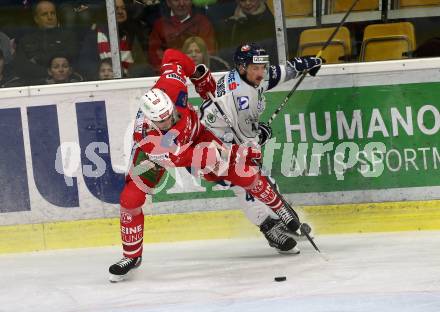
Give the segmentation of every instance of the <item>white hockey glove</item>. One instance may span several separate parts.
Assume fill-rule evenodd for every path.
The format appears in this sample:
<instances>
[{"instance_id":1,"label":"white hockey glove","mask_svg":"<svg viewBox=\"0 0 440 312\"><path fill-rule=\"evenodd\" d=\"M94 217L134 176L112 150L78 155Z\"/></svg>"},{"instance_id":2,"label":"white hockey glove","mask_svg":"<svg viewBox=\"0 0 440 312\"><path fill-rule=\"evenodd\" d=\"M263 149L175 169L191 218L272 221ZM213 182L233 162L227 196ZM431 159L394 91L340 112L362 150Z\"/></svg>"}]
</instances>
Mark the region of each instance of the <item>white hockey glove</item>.
<instances>
[{"instance_id":1,"label":"white hockey glove","mask_svg":"<svg viewBox=\"0 0 440 312\"><path fill-rule=\"evenodd\" d=\"M305 71L306 70L308 70L308 72L311 76L315 76L321 67L323 63L323 59L317 57L309 56L305 56L303 57L296 57L289 61L288 62L289 65L294 68L297 72L301 73Z\"/></svg>"},{"instance_id":2,"label":"white hockey glove","mask_svg":"<svg viewBox=\"0 0 440 312\"><path fill-rule=\"evenodd\" d=\"M263 146L264 145L266 144L268 140L272 137L272 130L270 126L265 123L260 122L258 125L259 139L259 145Z\"/></svg>"}]
</instances>

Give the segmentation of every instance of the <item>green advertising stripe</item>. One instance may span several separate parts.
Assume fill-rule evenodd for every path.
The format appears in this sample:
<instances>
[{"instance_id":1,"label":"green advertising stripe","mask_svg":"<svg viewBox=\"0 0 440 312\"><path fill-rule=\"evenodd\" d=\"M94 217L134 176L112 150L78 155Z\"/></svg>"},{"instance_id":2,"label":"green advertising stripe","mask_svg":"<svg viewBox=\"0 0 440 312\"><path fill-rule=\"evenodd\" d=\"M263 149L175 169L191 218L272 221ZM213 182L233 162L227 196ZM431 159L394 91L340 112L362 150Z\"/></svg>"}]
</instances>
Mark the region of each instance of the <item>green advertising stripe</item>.
<instances>
[{"instance_id":1,"label":"green advertising stripe","mask_svg":"<svg viewBox=\"0 0 440 312\"><path fill-rule=\"evenodd\" d=\"M375 86L303 91L298 92L290 101L283 112L273 124L274 135L278 145L266 145L265 155L272 153L274 158L266 161L272 168L271 173L280 185L282 191L288 193L303 193L419 187L440 185L439 173L440 169L440 83L425 83L385 86ZM263 120L267 119L276 106L284 99L285 92L267 93L267 106Z\"/></svg>"},{"instance_id":2,"label":"green advertising stripe","mask_svg":"<svg viewBox=\"0 0 440 312\"><path fill-rule=\"evenodd\" d=\"M417 230L440 230L440 201L421 201L419 202L403 202L347 205L317 206L299 207L298 211L303 217L303 221L309 222L313 228L318 243L320 234L328 234ZM41 224L6 226L0 226L0 253L10 253L72 248L95 247L99 246L120 245L120 238L119 219L108 219L82 220ZM192 240L254 237L260 235L258 229L247 220L241 211L235 210L224 211L202 212L145 216L144 243L156 243Z\"/></svg>"},{"instance_id":3,"label":"green advertising stripe","mask_svg":"<svg viewBox=\"0 0 440 312\"><path fill-rule=\"evenodd\" d=\"M355 199L349 191L365 191L365 198L371 198L372 193L386 191L388 200L397 201L407 198L413 200L430 200L440 198L435 188L440 187L440 83L434 83L421 83L324 89L318 90L301 90L295 93L272 125L274 137L265 147L263 163L267 173L274 177L282 192L288 194L298 193L302 194L330 192L344 193L345 202L366 200L358 192ZM287 92L270 92L265 94L266 100L266 108L261 120L265 122L283 100ZM217 196L231 196L231 194L222 194L208 190L201 196L205 198ZM422 188L417 190L414 196L414 187ZM300 202L308 202L306 198ZM395 188L396 196L392 195Z\"/></svg>"}]
</instances>

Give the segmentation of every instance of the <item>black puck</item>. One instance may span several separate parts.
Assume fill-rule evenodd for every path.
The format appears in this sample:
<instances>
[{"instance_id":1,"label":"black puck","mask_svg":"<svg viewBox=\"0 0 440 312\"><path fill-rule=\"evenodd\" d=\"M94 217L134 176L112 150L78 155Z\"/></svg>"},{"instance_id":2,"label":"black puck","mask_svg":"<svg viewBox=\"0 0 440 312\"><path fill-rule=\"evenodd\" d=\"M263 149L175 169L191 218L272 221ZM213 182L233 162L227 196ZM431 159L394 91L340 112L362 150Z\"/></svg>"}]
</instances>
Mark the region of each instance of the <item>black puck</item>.
<instances>
[{"instance_id":1,"label":"black puck","mask_svg":"<svg viewBox=\"0 0 440 312\"><path fill-rule=\"evenodd\" d=\"M286 276L278 276L273 279L277 282L287 281L285 280L287 279Z\"/></svg>"}]
</instances>

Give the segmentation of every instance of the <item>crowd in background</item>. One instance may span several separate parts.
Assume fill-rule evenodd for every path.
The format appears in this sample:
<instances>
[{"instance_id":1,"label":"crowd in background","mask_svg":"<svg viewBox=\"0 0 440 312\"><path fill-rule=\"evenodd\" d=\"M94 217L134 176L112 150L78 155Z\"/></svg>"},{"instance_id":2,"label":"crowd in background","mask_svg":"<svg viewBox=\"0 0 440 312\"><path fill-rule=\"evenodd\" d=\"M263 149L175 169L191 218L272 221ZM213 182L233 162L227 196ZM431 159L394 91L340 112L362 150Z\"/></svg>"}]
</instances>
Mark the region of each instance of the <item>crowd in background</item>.
<instances>
[{"instance_id":1,"label":"crowd in background","mask_svg":"<svg viewBox=\"0 0 440 312\"><path fill-rule=\"evenodd\" d=\"M213 72L229 70L232 66L232 58L236 47L245 42L254 42L265 48L271 57L271 63L277 63L277 48L275 30L275 20L270 6L265 2L273 0L114 0L120 52L122 75L129 78L157 76L160 63L164 50L168 48L180 49L187 54L197 63L205 63ZM105 0L1 0L0 8L0 88L44 84L100 80L113 78L110 42ZM420 18L412 18L417 38L417 47L410 57L431 57L440 55L440 41L438 28L434 27L440 20L439 16ZM352 41L352 61L358 61L362 42L363 31L368 24L381 23L377 19L344 23L350 30ZM288 59L297 56L299 37L305 27L287 27L288 48Z\"/></svg>"},{"instance_id":2,"label":"crowd in background","mask_svg":"<svg viewBox=\"0 0 440 312\"><path fill-rule=\"evenodd\" d=\"M187 54L197 63L205 63L214 71L225 71L230 69L235 48L243 42L255 42L265 47L272 57L272 61L277 61L274 18L265 0L115 0L116 21L118 30L122 72L124 77L148 77L157 75L164 50L168 48L180 49ZM1 14L0 27L0 87L10 87L40 84L50 84L107 79L113 78L110 43L105 0L61 1L54 0L24 1L4 1L0 5Z\"/></svg>"}]
</instances>

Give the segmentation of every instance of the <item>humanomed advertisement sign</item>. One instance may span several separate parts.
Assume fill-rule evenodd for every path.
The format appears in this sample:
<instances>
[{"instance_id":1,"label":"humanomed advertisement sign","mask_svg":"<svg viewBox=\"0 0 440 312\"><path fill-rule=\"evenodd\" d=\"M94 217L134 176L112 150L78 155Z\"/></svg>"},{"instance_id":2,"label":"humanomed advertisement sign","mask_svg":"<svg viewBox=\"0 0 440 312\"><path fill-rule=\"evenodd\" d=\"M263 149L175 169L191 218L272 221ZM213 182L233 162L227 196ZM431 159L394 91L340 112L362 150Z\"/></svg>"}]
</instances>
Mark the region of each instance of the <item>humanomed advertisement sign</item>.
<instances>
[{"instance_id":1,"label":"humanomed advertisement sign","mask_svg":"<svg viewBox=\"0 0 440 312\"><path fill-rule=\"evenodd\" d=\"M439 173L440 167L440 83L425 83L385 86L372 86L306 91L298 92L283 114L272 124L276 139L265 147L265 165L272 168L271 174L276 178L283 192L292 193L323 192L428 186L440 185ZM269 103L280 103L285 95L280 93L272 93L267 95ZM268 154L273 154L274 163L270 165ZM270 107L266 112L271 112L274 108Z\"/></svg>"}]
</instances>

